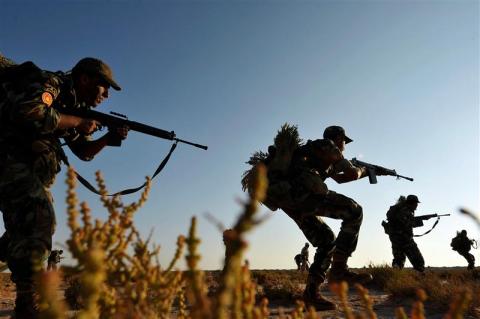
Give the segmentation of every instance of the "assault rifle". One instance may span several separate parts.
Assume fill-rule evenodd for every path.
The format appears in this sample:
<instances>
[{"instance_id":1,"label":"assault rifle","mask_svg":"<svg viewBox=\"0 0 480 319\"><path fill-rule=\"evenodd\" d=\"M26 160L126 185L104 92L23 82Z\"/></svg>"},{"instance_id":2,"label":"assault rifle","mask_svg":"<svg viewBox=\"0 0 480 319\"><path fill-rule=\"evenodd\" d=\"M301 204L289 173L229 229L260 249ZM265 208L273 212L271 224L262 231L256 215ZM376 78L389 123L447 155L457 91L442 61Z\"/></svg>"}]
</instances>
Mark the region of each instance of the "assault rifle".
<instances>
[{"instance_id":1,"label":"assault rifle","mask_svg":"<svg viewBox=\"0 0 480 319\"><path fill-rule=\"evenodd\" d=\"M423 221L432 218L436 217L439 218L445 216L450 216L450 214L426 214L428 215L424 215L416 216L414 218L414 222L413 227L419 227L423 226Z\"/></svg>"},{"instance_id":2,"label":"assault rifle","mask_svg":"<svg viewBox=\"0 0 480 319\"><path fill-rule=\"evenodd\" d=\"M360 161L355 158L353 158L350 162L354 165L358 167L364 167L367 169L367 173L368 175L370 184L376 184L377 182L377 175L381 174L382 175L388 175L397 177L397 179L402 178L413 182L413 178L408 177L397 174L395 170L394 169L390 169L376 165Z\"/></svg>"},{"instance_id":3,"label":"assault rifle","mask_svg":"<svg viewBox=\"0 0 480 319\"><path fill-rule=\"evenodd\" d=\"M208 146L203 145L184 140L177 138L174 131L168 131L134 121L130 121L125 115L115 112L111 112L108 114L88 109L80 108L59 108L58 111L63 114L76 116L82 118L95 120L103 126L107 127L111 130L124 126L128 126L130 130L165 139L183 143L202 149L207 150ZM117 142L115 146L119 146L121 144Z\"/></svg>"}]
</instances>

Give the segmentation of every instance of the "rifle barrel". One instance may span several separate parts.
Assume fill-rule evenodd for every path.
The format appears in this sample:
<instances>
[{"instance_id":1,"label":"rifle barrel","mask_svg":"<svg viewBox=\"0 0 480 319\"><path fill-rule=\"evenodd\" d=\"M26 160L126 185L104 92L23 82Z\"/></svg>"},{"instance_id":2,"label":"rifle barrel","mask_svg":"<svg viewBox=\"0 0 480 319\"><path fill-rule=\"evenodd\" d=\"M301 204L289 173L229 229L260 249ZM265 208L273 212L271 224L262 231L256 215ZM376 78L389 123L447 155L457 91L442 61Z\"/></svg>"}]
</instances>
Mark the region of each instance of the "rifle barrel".
<instances>
[{"instance_id":1,"label":"rifle barrel","mask_svg":"<svg viewBox=\"0 0 480 319\"><path fill-rule=\"evenodd\" d=\"M397 174L396 177L398 178L402 178L410 181L414 181L414 179L412 178L400 175Z\"/></svg>"},{"instance_id":2,"label":"rifle barrel","mask_svg":"<svg viewBox=\"0 0 480 319\"><path fill-rule=\"evenodd\" d=\"M174 140L179 142L194 146L195 147L200 148L206 150L208 149L208 146L195 143L180 139L176 138L174 138Z\"/></svg>"}]
</instances>

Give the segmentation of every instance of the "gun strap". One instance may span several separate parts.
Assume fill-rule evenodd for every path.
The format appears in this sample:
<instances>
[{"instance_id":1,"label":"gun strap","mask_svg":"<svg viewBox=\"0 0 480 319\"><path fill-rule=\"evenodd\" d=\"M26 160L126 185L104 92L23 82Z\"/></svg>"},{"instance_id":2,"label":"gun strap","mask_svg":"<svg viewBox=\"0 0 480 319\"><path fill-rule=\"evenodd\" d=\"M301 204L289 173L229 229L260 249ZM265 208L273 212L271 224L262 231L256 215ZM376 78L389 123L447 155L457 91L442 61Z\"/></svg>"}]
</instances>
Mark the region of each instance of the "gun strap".
<instances>
[{"instance_id":1,"label":"gun strap","mask_svg":"<svg viewBox=\"0 0 480 319\"><path fill-rule=\"evenodd\" d=\"M433 225L431 229L422 234L416 235L413 236L415 237L420 237L425 235L431 232L436 226L439 222L440 221L440 217L437 217L437 219Z\"/></svg>"},{"instance_id":2,"label":"gun strap","mask_svg":"<svg viewBox=\"0 0 480 319\"><path fill-rule=\"evenodd\" d=\"M159 165L150 179L152 180L161 172L166 165L170 158L178 143L176 142L172 144L172 145L168 153ZM76 176L80 183L89 190L98 195L102 194L89 182L78 173L74 170ZM111 196L131 194L136 192L140 190L146 186L146 182L141 185L135 188L125 189L121 191L116 192L113 194L107 194L107 196ZM66 165L70 167L70 165L65 155L64 161Z\"/></svg>"}]
</instances>

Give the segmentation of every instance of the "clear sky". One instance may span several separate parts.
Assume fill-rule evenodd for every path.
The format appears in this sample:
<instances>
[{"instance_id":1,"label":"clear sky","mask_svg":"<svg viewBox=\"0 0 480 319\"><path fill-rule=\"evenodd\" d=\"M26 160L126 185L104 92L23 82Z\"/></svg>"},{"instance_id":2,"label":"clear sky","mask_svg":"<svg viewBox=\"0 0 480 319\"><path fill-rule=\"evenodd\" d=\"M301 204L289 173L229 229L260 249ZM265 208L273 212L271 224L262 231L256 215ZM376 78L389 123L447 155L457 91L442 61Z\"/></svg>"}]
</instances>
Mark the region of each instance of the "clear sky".
<instances>
[{"instance_id":1,"label":"clear sky","mask_svg":"<svg viewBox=\"0 0 480 319\"><path fill-rule=\"evenodd\" d=\"M232 224L240 210L238 199L246 199L240 188L240 178L250 154L257 150L266 150L282 122L297 124L303 139L320 138L326 125L342 125L354 142L348 145L344 155L396 169L398 173L416 178L414 182L379 176L379 183L371 186L366 179L341 185L329 180L329 188L357 200L364 208L364 218L357 250L349 262L351 266L361 267L371 262L378 264L392 261L390 244L380 225L388 209L400 195L417 194L421 200L417 214L452 213L451 217L443 218L432 233L416 240L428 266L466 265L466 261L450 249L449 243L457 230L464 229L479 240L479 231L470 219L458 213L458 207L466 207L480 213L479 194L479 1L102 1L20 1L0 0L0 52L18 62L32 60L40 67L51 70L68 70L83 56L96 56L109 63L123 91L112 91L111 96L98 110L123 112L131 119L177 132L178 137L209 145L208 152L181 144L165 169L154 182L149 201L134 219L145 236L154 228L154 240L162 246L161 259L164 263L172 257L177 235L187 233L191 215L198 215L203 268L218 269L222 263L223 245L220 232L203 216L208 212L227 226ZM91 162L82 162L69 153L71 162L81 174L93 181L96 169L102 171L112 191L139 185L156 167L170 147L170 142L132 132L121 148L107 148ZM300 251L306 239L297 227L281 210L271 214L264 206L261 212L271 217L249 235L250 245L247 257L252 268L294 268L293 256ZM68 234L65 212L65 171L64 167L53 189L58 224L54 242L63 244ZM80 198L90 203L97 218L107 216L96 196L79 187ZM326 218L336 233L340 223ZM430 220L425 228L416 232L427 230L434 223ZM135 194L124 201L136 199Z\"/></svg>"}]
</instances>

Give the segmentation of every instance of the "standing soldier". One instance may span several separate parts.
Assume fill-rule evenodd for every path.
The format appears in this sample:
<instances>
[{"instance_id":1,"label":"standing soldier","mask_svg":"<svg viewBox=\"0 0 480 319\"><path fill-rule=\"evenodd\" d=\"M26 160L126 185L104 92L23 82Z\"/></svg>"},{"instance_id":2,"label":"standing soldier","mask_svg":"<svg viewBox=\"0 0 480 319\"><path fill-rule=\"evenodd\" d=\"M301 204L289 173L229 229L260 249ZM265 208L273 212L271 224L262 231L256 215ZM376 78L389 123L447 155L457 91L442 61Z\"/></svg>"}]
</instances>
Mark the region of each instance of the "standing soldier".
<instances>
[{"instance_id":1,"label":"standing soldier","mask_svg":"<svg viewBox=\"0 0 480 319\"><path fill-rule=\"evenodd\" d=\"M414 214L419 202L417 195L408 195L407 197L401 196L400 197L395 205L391 206L387 213L387 223L382 223L391 242L393 258L392 267L401 269L403 268L407 257L415 269L420 272L423 272L425 268L424 264L424 259L418 247L413 238L413 228L416 227L422 226L422 224L415 224Z\"/></svg>"},{"instance_id":2,"label":"standing soldier","mask_svg":"<svg viewBox=\"0 0 480 319\"><path fill-rule=\"evenodd\" d=\"M47 263L47 270L56 270L57 268L57 264L59 264L62 258L63 250L52 250L48 258Z\"/></svg>"},{"instance_id":3,"label":"standing soldier","mask_svg":"<svg viewBox=\"0 0 480 319\"><path fill-rule=\"evenodd\" d=\"M371 274L358 274L348 269L347 260L356 249L359 232L363 217L362 207L352 199L329 190L324 181L330 177L338 183L346 183L367 176L366 168L355 166L342 156L346 144L352 142L341 126L329 126L325 130L322 138L302 144L296 127L285 124L278 133L274 141L275 145L269 147L268 154L260 152L255 153L248 163L253 165L261 161L267 165L269 184L267 198L263 203L273 210L280 208L298 225L308 240L316 249L313 262L310 267L304 294L304 301L318 310L327 310L336 309L336 305L321 295L320 286L326 279L327 271L332 263L328 278L329 283L343 281L364 283L372 279ZM320 217L327 217L342 220L341 228L337 238L331 229ZM249 188L249 172L247 170L242 181L244 188Z\"/></svg>"},{"instance_id":4,"label":"standing soldier","mask_svg":"<svg viewBox=\"0 0 480 319\"><path fill-rule=\"evenodd\" d=\"M457 232L457 235L452 239L451 244L452 250L456 251L467 260L468 264L468 269L473 270L475 266L475 258L470 252L472 246L476 245L476 241L467 237L467 230L462 230L461 232Z\"/></svg>"},{"instance_id":5,"label":"standing soldier","mask_svg":"<svg viewBox=\"0 0 480 319\"><path fill-rule=\"evenodd\" d=\"M302 248L301 253L302 257L303 255L303 261L302 270L308 270L309 268L309 250L308 252L309 247L309 243L305 243L305 246Z\"/></svg>"},{"instance_id":6,"label":"standing soldier","mask_svg":"<svg viewBox=\"0 0 480 319\"><path fill-rule=\"evenodd\" d=\"M56 224L50 189L56 175L60 170L60 163L66 159L60 140L61 137L77 157L88 162L106 146L125 138L129 129L124 127L108 133L96 140L92 140L91 134L96 130L97 124L94 120L86 119L59 113L57 108L85 108L96 107L109 97L109 89L121 90L114 80L110 67L99 59L91 58L84 58L77 63L70 73L42 71L32 63L28 62L6 69L1 80L0 95L0 209L3 214L6 232L2 237L2 246L7 248L0 257L6 260L11 271L11 278L16 285L15 318L37 318L38 312L34 296L34 282L35 266L40 264L48 255L52 247L52 238Z\"/></svg>"}]
</instances>

